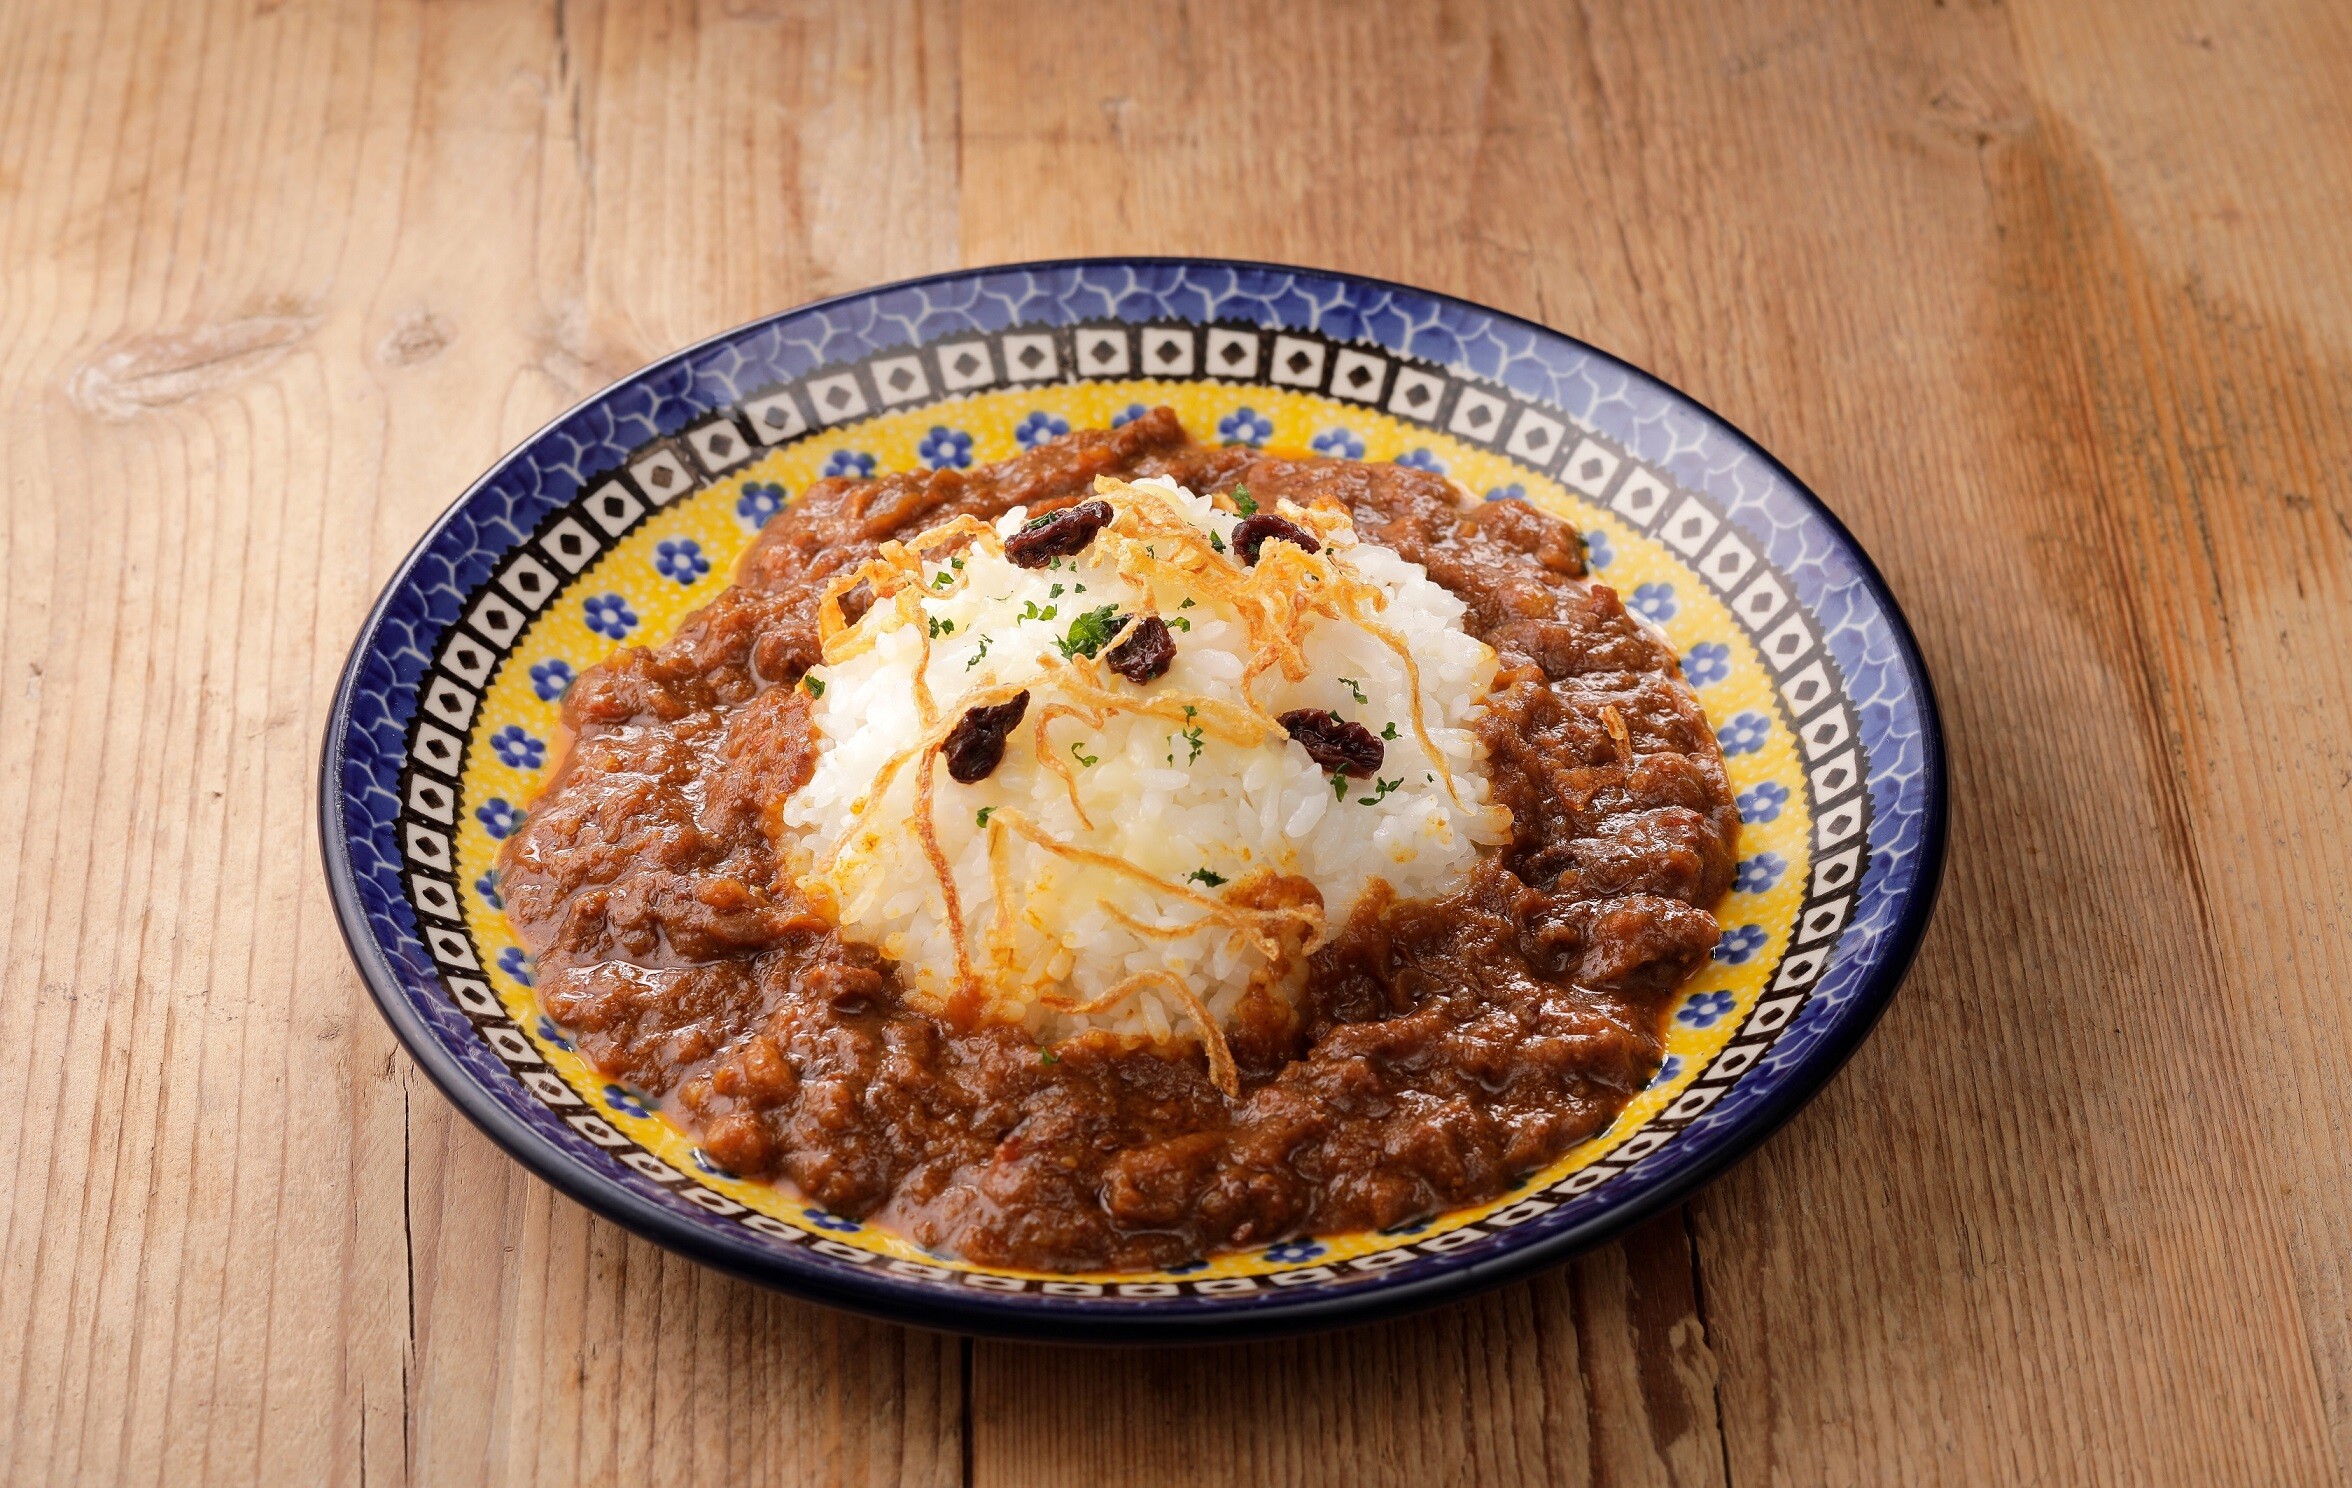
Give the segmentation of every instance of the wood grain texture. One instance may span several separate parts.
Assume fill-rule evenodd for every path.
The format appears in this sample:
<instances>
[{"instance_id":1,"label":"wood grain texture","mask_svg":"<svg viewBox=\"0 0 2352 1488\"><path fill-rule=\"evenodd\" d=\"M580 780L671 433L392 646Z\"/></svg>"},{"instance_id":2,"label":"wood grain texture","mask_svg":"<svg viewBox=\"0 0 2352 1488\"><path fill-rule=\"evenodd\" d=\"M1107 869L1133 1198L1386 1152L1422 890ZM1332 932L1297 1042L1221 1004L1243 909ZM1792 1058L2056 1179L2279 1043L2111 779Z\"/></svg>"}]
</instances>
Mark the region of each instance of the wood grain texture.
<instances>
[{"instance_id":1,"label":"wood grain texture","mask_svg":"<svg viewBox=\"0 0 2352 1488\"><path fill-rule=\"evenodd\" d=\"M928 4L12 0L0 12L0 1078L19 1117L0 1187L0 1482L1693 1483L2352 1482L2352 1015L2337 969L2352 915L2352 277L2352 11L2326 0L1676 5ZM1917 626L1949 723L1957 809L1945 902L1909 988L1849 1070L1781 1136L1683 1210L1553 1274L1422 1318L1296 1343L1143 1355L972 1344L855 1321L728 1282L624 1235L525 1176L441 1101L368 1006L331 922L309 826L313 756L335 673L374 591L451 492L560 407L673 346L813 296L965 262L1126 250L1313 262L1431 285L1536 317L1645 364L1742 424L1829 498L1878 558Z\"/></svg>"}]
</instances>

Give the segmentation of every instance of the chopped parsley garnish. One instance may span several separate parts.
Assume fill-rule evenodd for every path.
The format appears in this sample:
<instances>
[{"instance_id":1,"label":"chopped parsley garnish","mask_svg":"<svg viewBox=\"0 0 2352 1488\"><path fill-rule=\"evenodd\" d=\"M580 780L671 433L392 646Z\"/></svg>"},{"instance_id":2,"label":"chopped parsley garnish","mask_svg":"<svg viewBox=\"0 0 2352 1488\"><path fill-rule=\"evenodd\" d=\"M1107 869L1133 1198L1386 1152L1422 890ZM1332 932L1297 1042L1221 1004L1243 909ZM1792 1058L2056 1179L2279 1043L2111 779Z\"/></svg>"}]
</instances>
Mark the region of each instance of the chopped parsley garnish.
<instances>
[{"instance_id":1,"label":"chopped parsley garnish","mask_svg":"<svg viewBox=\"0 0 2352 1488\"><path fill-rule=\"evenodd\" d=\"M1220 535L1213 528L1209 534L1210 543L1215 552L1222 554L1226 552L1226 546Z\"/></svg>"},{"instance_id":2,"label":"chopped parsley garnish","mask_svg":"<svg viewBox=\"0 0 2352 1488\"><path fill-rule=\"evenodd\" d=\"M1197 762L1205 746L1204 730L1199 726L1195 725L1181 731L1181 735L1190 745L1191 752L1187 762L1188 766ZM1188 722L1196 716L1197 710L1193 705L1185 705L1184 712Z\"/></svg>"},{"instance_id":3,"label":"chopped parsley garnish","mask_svg":"<svg viewBox=\"0 0 2352 1488\"><path fill-rule=\"evenodd\" d=\"M1377 780L1374 794L1366 797L1358 798L1357 805L1374 805L1401 786L1402 779L1393 780Z\"/></svg>"},{"instance_id":4,"label":"chopped parsley garnish","mask_svg":"<svg viewBox=\"0 0 2352 1488\"><path fill-rule=\"evenodd\" d=\"M1181 616L1174 616L1167 619L1166 623L1173 628L1188 631L1192 628L1188 619Z\"/></svg>"},{"instance_id":5,"label":"chopped parsley garnish","mask_svg":"<svg viewBox=\"0 0 2352 1488\"><path fill-rule=\"evenodd\" d=\"M1081 654L1092 659L1118 630L1118 610L1116 605L1106 605L1080 614L1074 619L1065 638L1055 642L1065 660Z\"/></svg>"},{"instance_id":6,"label":"chopped parsley garnish","mask_svg":"<svg viewBox=\"0 0 2352 1488\"><path fill-rule=\"evenodd\" d=\"M947 587L953 580L953 573L949 570L944 569L936 573L932 581L932 588L941 589Z\"/></svg>"},{"instance_id":7,"label":"chopped parsley garnish","mask_svg":"<svg viewBox=\"0 0 2352 1488\"><path fill-rule=\"evenodd\" d=\"M1040 1064L1053 1065L1060 1063L1058 1056L1050 1050L1040 1050L1039 1055Z\"/></svg>"},{"instance_id":8,"label":"chopped parsley garnish","mask_svg":"<svg viewBox=\"0 0 2352 1488\"><path fill-rule=\"evenodd\" d=\"M1398 739L1399 735L1396 725L1392 720L1385 724L1380 736L1385 740L1393 741Z\"/></svg>"},{"instance_id":9,"label":"chopped parsley garnish","mask_svg":"<svg viewBox=\"0 0 2352 1488\"><path fill-rule=\"evenodd\" d=\"M965 567L964 560L959 556L951 556L949 561L951 569L956 571L960 571Z\"/></svg>"},{"instance_id":10,"label":"chopped parsley garnish","mask_svg":"<svg viewBox=\"0 0 2352 1488\"><path fill-rule=\"evenodd\" d=\"M1181 609L1188 609L1194 607L1195 601L1192 597L1188 596L1182 600L1178 608Z\"/></svg>"},{"instance_id":11,"label":"chopped parsley garnish","mask_svg":"<svg viewBox=\"0 0 2352 1488\"><path fill-rule=\"evenodd\" d=\"M975 823L977 827L985 828L991 814L996 808L992 806L979 808L976 814Z\"/></svg>"},{"instance_id":12,"label":"chopped parsley garnish","mask_svg":"<svg viewBox=\"0 0 2352 1488\"><path fill-rule=\"evenodd\" d=\"M821 698L825 690L825 682L811 674L804 674L802 684L812 698Z\"/></svg>"},{"instance_id":13,"label":"chopped parsley garnish","mask_svg":"<svg viewBox=\"0 0 2352 1488\"><path fill-rule=\"evenodd\" d=\"M1072 741L1070 751L1081 766L1091 767L1099 763L1099 757L1087 755L1082 752L1080 741Z\"/></svg>"},{"instance_id":14,"label":"chopped parsley garnish","mask_svg":"<svg viewBox=\"0 0 2352 1488\"><path fill-rule=\"evenodd\" d=\"M1245 517L1256 514L1259 505L1245 486L1236 485L1229 494L1238 512Z\"/></svg>"},{"instance_id":15,"label":"chopped parsley garnish","mask_svg":"<svg viewBox=\"0 0 2352 1488\"><path fill-rule=\"evenodd\" d=\"M1197 882L1212 888L1221 886L1228 882L1227 878L1204 867L1195 870L1187 876L1188 881Z\"/></svg>"},{"instance_id":16,"label":"chopped parsley garnish","mask_svg":"<svg viewBox=\"0 0 2352 1488\"><path fill-rule=\"evenodd\" d=\"M1359 705L1368 704L1368 698L1357 679L1346 677L1340 677L1336 679L1348 687L1355 700Z\"/></svg>"},{"instance_id":17,"label":"chopped parsley garnish","mask_svg":"<svg viewBox=\"0 0 2352 1488\"><path fill-rule=\"evenodd\" d=\"M992 637L984 635L980 638L979 647L975 654L968 659L966 665L967 671L977 666L982 659L986 656Z\"/></svg>"},{"instance_id":18,"label":"chopped parsley garnish","mask_svg":"<svg viewBox=\"0 0 2352 1488\"><path fill-rule=\"evenodd\" d=\"M1029 519L1020 530L1024 532L1037 530L1053 520L1058 513L1049 513Z\"/></svg>"},{"instance_id":19,"label":"chopped parsley garnish","mask_svg":"<svg viewBox=\"0 0 2352 1488\"><path fill-rule=\"evenodd\" d=\"M1041 609L1031 600L1025 600L1017 622L1022 621L1035 620L1049 622L1057 618L1057 606L1049 605Z\"/></svg>"},{"instance_id":20,"label":"chopped parsley garnish","mask_svg":"<svg viewBox=\"0 0 2352 1488\"><path fill-rule=\"evenodd\" d=\"M1344 802L1347 788L1347 780L1345 776L1334 774L1330 779L1335 792L1335 799Z\"/></svg>"},{"instance_id":21,"label":"chopped parsley garnish","mask_svg":"<svg viewBox=\"0 0 2352 1488\"><path fill-rule=\"evenodd\" d=\"M929 617L929 635L934 638L953 633L956 624L953 620L939 617Z\"/></svg>"},{"instance_id":22,"label":"chopped parsley garnish","mask_svg":"<svg viewBox=\"0 0 2352 1488\"><path fill-rule=\"evenodd\" d=\"M1063 585L1057 583L1051 586L1049 590L1049 599L1057 599L1063 596L1065 589Z\"/></svg>"},{"instance_id":23,"label":"chopped parsley garnish","mask_svg":"<svg viewBox=\"0 0 2352 1488\"><path fill-rule=\"evenodd\" d=\"M1081 594L1086 593L1086 586L1082 583L1078 583L1074 585L1074 592Z\"/></svg>"}]
</instances>

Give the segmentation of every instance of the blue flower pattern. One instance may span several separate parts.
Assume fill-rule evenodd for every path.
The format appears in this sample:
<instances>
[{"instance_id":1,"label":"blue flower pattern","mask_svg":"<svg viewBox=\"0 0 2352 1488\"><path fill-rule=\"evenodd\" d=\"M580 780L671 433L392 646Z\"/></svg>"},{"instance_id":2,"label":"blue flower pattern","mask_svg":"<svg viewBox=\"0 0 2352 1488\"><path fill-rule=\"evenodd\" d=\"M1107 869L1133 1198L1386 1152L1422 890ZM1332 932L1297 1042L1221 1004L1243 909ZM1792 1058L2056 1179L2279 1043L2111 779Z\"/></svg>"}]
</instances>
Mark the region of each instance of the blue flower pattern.
<instances>
[{"instance_id":1,"label":"blue flower pattern","mask_svg":"<svg viewBox=\"0 0 2352 1488\"><path fill-rule=\"evenodd\" d=\"M585 623L592 632L617 640L625 638L639 623L639 617L620 595L609 593L584 600L583 607Z\"/></svg>"},{"instance_id":2,"label":"blue flower pattern","mask_svg":"<svg viewBox=\"0 0 2352 1488\"><path fill-rule=\"evenodd\" d=\"M932 469L965 468L972 464L972 436L964 430L935 424L918 444L918 456Z\"/></svg>"},{"instance_id":3,"label":"blue flower pattern","mask_svg":"<svg viewBox=\"0 0 2352 1488\"><path fill-rule=\"evenodd\" d=\"M1273 434L1272 422L1252 408L1244 406L1219 421L1217 428L1219 438L1228 444L1260 446Z\"/></svg>"},{"instance_id":4,"label":"blue flower pattern","mask_svg":"<svg viewBox=\"0 0 2352 1488\"><path fill-rule=\"evenodd\" d=\"M550 1017L543 1015L537 1021L535 1030L540 1040L547 1045L566 1052L574 1051L575 1047L562 1030Z\"/></svg>"},{"instance_id":5,"label":"blue flower pattern","mask_svg":"<svg viewBox=\"0 0 2352 1488\"><path fill-rule=\"evenodd\" d=\"M1015 438L1022 449L1029 449L1049 440L1069 433L1070 425L1065 418L1044 410L1035 410L1026 415L1015 428Z\"/></svg>"},{"instance_id":6,"label":"blue flower pattern","mask_svg":"<svg viewBox=\"0 0 2352 1488\"><path fill-rule=\"evenodd\" d=\"M532 960L519 948L510 946L501 951L497 959L498 966L506 975L525 987L535 986Z\"/></svg>"},{"instance_id":7,"label":"blue flower pattern","mask_svg":"<svg viewBox=\"0 0 2352 1488\"><path fill-rule=\"evenodd\" d=\"M748 526L757 529L782 510L787 498L785 487L774 483L750 483L743 487L735 507L735 512Z\"/></svg>"},{"instance_id":8,"label":"blue flower pattern","mask_svg":"<svg viewBox=\"0 0 2352 1488\"><path fill-rule=\"evenodd\" d=\"M1427 447L1416 447L1394 458L1394 464L1435 474L1446 474L1446 466Z\"/></svg>"},{"instance_id":9,"label":"blue flower pattern","mask_svg":"<svg viewBox=\"0 0 2352 1488\"><path fill-rule=\"evenodd\" d=\"M1775 782L1766 781L1735 797L1735 804L1741 815L1743 822L1757 825L1769 823L1777 819L1790 794L1787 788Z\"/></svg>"},{"instance_id":10,"label":"blue flower pattern","mask_svg":"<svg viewBox=\"0 0 2352 1488\"><path fill-rule=\"evenodd\" d=\"M651 1107L655 1104L648 1098L617 1084L608 1084L603 1091L605 1101L616 1111L625 1115L641 1119L649 1116Z\"/></svg>"},{"instance_id":11,"label":"blue flower pattern","mask_svg":"<svg viewBox=\"0 0 2352 1488\"><path fill-rule=\"evenodd\" d=\"M1487 489L1482 499L1489 502L1511 500L1525 500L1526 494L1523 483L1515 482Z\"/></svg>"},{"instance_id":12,"label":"blue flower pattern","mask_svg":"<svg viewBox=\"0 0 2352 1488\"><path fill-rule=\"evenodd\" d=\"M560 659L550 659L533 665L528 672L536 695L543 701L558 701L566 695L577 678L575 671L568 663Z\"/></svg>"},{"instance_id":13,"label":"blue flower pattern","mask_svg":"<svg viewBox=\"0 0 2352 1488\"><path fill-rule=\"evenodd\" d=\"M1703 688L1724 680L1730 673L1730 651L1727 645L1715 642L1700 642L1683 659L1684 675L1693 687Z\"/></svg>"},{"instance_id":14,"label":"blue flower pattern","mask_svg":"<svg viewBox=\"0 0 2352 1488\"><path fill-rule=\"evenodd\" d=\"M1145 415L1149 411L1144 404L1132 403L1112 416L1111 426L1115 428L1123 426Z\"/></svg>"},{"instance_id":15,"label":"blue flower pattern","mask_svg":"<svg viewBox=\"0 0 2352 1488\"><path fill-rule=\"evenodd\" d=\"M1327 1253L1327 1247L1320 1242L1312 1239L1300 1239L1281 1243L1268 1247L1264 1253L1265 1260L1278 1264L1297 1264L1312 1260Z\"/></svg>"},{"instance_id":16,"label":"blue flower pattern","mask_svg":"<svg viewBox=\"0 0 2352 1488\"><path fill-rule=\"evenodd\" d=\"M1761 951L1767 940L1767 933L1761 925L1747 924L1738 927L1724 934L1713 951L1714 959L1733 965L1745 964Z\"/></svg>"},{"instance_id":17,"label":"blue flower pattern","mask_svg":"<svg viewBox=\"0 0 2352 1488\"><path fill-rule=\"evenodd\" d=\"M1770 721L1764 714L1752 711L1746 711L1738 714L1717 732L1720 744L1725 756L1735 756L1753 753L1761 749L1770 731Z\"/></svg>"},{"instance_id":18,"label":"blue flower pattern","mask_svg":"<svg viewBox=\"0 0 2352 1488\"><path fill-rule=\"evenodd\" d=\"M1342 427L1322 431L1311 440L1311 447L1315 452L1323 455L1353 460L1362 458L1366 447L1362 439L1349 429Z\"/></svg>"},{"instance_id":19,"label":"blue flower pattern","mask_svg":"<svg viewBox=\"0 0 2352 1488\"><path fill-rule=\"evenodd\" d=\"M1586 546L1588 566L1595 570L1605 569L1613 563L1615 555L1612 542L1606 532L1596 529L1583 534Z\"/></svg>"},{"instance_id":20,"label":"blue flower pattern","mask_svg":"<svg viewBox=\"0 0 2352 1488\"><path fill-rule=\"evenodd\" d=\"M1665 582L1639 585L1633 592L1630 608L1643 618L1654 623L1662 623L1672 618L1679 610L1673 587Z\"/></svg>"},{"instance_id":21,"label":"blue flower pattern","mask_svg":"<svg viewBox=\"0 0 2352 1488\"><path fill-rule=\"evenodd\" d=\"M499 888L500 876L498 870L492 869L475 881L474 888L486 906L495 911L502 912L504 908L503 898Z\"/></svg>"},{"instance_id":22,"label":"blue flower pattern","mask_svg":"<svg viewBox=\"0 0 2352 1488\"><path fill-rule=\"evenodd\" d=\"M493 838L502 840L513 834L525 815L501 797L492 797L476 810L476 817Z\"/></svg>"},{"instance_id":23,"label":"blue flower pattern","mask_svg":"<svg viewBox=\"0 0 2352 1488\"><path fill-rule=\"evenodd\" d=\"M1683 1067L1683 1061L1680 1056L1670 1055L1665 1059L1649 1084L1651 1088L1669 1084L1681 1074Z\"/></svg>"},{"instance_id":24,"label":"blue flower pattern","mask_svg":"<svg viewBox=\"0 0 2352 1488\"><path fill-rule=\"evenodd\" d=\"M1704 1029L1714 1026L1733 1010L1735 1003L1733 995L1725 990L1690 994L1676 1014L1675 1020L1693 1028Z\"/></svg>"},{"instance_id":25,"label":"blue flower pattern","mask_svg":"<svg viewBox=\"0 0 2352 1488\"><path fill-rule=\"evenodd\" d=\"M876 457L868 452L845 449L832 451L820 473L825 478L852 478L861 479L871 477L876 464Z\"/></svg>"},{"instance_id":26,"label":"blue flower pattern","mask_svg":"<svg viewBox=\"0 0 2352 1488\"><path fill-rule=\"evenodd\" d=\"M494 733L490 741L494 752L502 764L514 769L537 770L544 764L546 747L544 742L530 735L521 726L509 724Z\"/></svg>"},{"instance_id":27,"label":"blue flower pattern","mask_svg":"<svg viewBox=\"0 0 2352 1488\"><path fill-rule=\"evenodd\" d=\"M855 1233L863 1228L861 1222L820 1209L812 1208L804 1211L804 1218L819 1229L840 1233Z\"/></svg>"},{"instance_id":28,"label":"blue flower pattern","mask_svg":"<svg viewBox=\"0 0 2352 1488\"><path fill-rule=\"evenodd\" d=\"M1737 866L1734 887L1737 892L1756 894L1767 892L1779 882L1788 867L1787 861L1776 853L1764 852L1740 861Z\"/></svg>"},{"instance_id":29,"label":"blue flower pattern","mask_svg":"<svg viewBox=\"0 0 2352 1488\"><path fill-rule=\"evenodd\" d=\"M654 565L658 573L684 586L691 586L710 570L710 560L703 553L698 542L690 539L661 541L657 546Z\"/></svg>"}]
</instances>

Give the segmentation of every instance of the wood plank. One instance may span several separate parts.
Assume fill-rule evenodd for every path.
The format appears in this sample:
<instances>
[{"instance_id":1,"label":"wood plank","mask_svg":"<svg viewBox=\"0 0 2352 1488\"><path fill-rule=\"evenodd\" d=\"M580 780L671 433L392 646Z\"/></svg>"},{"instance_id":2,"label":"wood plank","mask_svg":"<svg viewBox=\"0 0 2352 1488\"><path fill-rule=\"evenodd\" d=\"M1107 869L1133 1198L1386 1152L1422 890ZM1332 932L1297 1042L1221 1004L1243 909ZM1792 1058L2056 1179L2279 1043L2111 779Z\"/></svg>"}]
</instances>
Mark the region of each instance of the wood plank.
<instances>
[{"instance_id":1,"label":"wood plank","mask_svg":"<svg viewBox=\"0 0 2352 1488\"><path fill-rule=\"evenodd\" d=\"M2352 182L2352 13L2332 5L1672 6L825 5L797 0L310 7L103 2L0 7L0 1074L21 1113L0 1204L0 1480L953 1480L990 1481L2352 1481L2352 1023L2330 973L2352 899L2352 292L2335 218ZM350 635L387 572L454 490L558 408L663 351L784 304L955 262L1108 251L1223 253L1320 263L1446 288L1556 324L1655 368L1757 433L1853 523L1913 613L1945 697L1959 793L1951 884L1918 976L1852 1069L1785 1134L1689 1208L1555 1274L1428 1317L1297 1343L1149 1355L975 1346L877 1327L728 1283L594 1220L498 1155L408 1065L353 979L324 899L307 818L317 728Z\"/></svg>"},{"instance_id":2,"label":"wood plank","mask_svg":"<svg viewBox=\"0 0 2352 1488\"><path fill-rule=\"evenodd\" d=\"M27 1113L0 1202L0 1478L9 1481L632 1481L684 1467L724 1478L938 1484L961 1474L961 1350L956 1341L863 1323L729 1282L622 1234L532 1181L460 1120L399 1052L353 976L322 891L308 799L321 717L351 634L393 562L481 465L565 404L649 357L784 303L947 262L954 224L951 35L915 11L556 6L186 7L19 6L0 19L0 430L6 496L0 674L0 1069Z\"/></svg>"},{"instance_id":3,"label":"wood plank","mask_svg":"<svg viewBox=\"0 0 2352 1488\"><path fill-rule=\"evenodd\" d=\"M2339 1112L2322 1099L2336 1025L2286 1020L2227 989L2246 939L2309 966L2306 926L2199 907L2198 829L2242 841L2209 796L2179 786L2180 698L2205 636L2147 655L2148 614L2242 584L2276 592L2251 563L2206 584L2168 582L2191 522L2139 526L2179 482L2142 462L2185 435L2132 387L2167 355L2194 381L2199 351L2149 338L2150 304L2181 299L2180 280L2151 282L2029 55L2033 30L1996 9L1823 15L1801 6L1698 11L1659 6L1500 14L1287 8L1199 48L1172 7L1135 11L1015 105L1002 80L1049 65L1012 47L1043 15L966 22L966 249L975 259L1061 249L1258 252L1360 268L1522 309L1645 362L1739 420L1832 496L1913 608L1950 709L1961 801L1945 913L1911 991L1831 1097L1695 1209L1731 1480L2060 1479L2102 1460L2162 1478L2257 1482L2340 1476L2341 1385L2315 1383L2310 1351L2344 1347L2340 1245L2270 1145L2294 1124L2310 1167ZM1173 1425L1072 1459L1016 1412L974 1417L979 1475L1068 1481L1200 1451L1193 1414L1142 1410ZM2342 800L2297 816L2281 780L2248 883L2341 911ZM2256 443L2314 474L2345 429L2338 375L2301 356L2308 413ZM1218 1360L1203 1377L1304 1379L1267 1390L1294 1410L1331 1378L1271 1351ZM2345 612L2318 580L2280 622L2281 652L2305 658ZM1350 1353L1350 1378L1429 1366L1425 1340L1375 1332ZM2325 66L2306 61L2303 113L2272 99L2274 127L2323 139ZM2343 749L2334 679L2292 746L2332 761ZM2102 39L2112 50L2185 45L2119 8ZM2307 1070L2288 1099L2255 1049L2284 1038ZM984 1347L975 1355L975 1399L996 1398L995 1371L1043 1367ZM1046 210L1063 182L1100 209L1071 222ZM1425 1463L1385 1438L1337 1460ZM2135 96L2142 116L2169 108L2168 76ZM1421 1442L1429 1423L1392 1404L1401 1442ZM2240 78L2293 62L2275 42ZM2233 719L2255 693L2244 688L2205 715ZM1502 1400L1480 1399L1473 1421L1510 1420ZM2085 94L2119 64L2080 62ZM2236 779L2279 779L2246 754ZM2315 865L2277 884L2282 860Z\"/></svg>"}]
</instances>

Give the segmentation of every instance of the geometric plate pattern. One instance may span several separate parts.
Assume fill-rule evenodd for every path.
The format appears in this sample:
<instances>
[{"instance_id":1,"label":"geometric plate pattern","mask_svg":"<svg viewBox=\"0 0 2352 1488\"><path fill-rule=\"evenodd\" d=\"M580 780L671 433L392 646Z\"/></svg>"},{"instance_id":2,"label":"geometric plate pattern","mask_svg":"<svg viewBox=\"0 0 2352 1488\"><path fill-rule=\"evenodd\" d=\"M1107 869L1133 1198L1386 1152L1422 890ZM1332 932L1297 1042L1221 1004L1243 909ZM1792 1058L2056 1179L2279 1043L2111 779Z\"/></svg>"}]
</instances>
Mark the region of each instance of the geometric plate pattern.
<instances>
[{"instance_id":1,"label":"geometric plate pattern","mask_svg":"<svg viewBox=\"0 0 2352 1488\"><path fill-rule=\"evenodd\" d=\"M968 271L850 295L725 333L618 382L534 435L466 493L401 566L355 644L329 726L320 782L322 843L346 939L394 1030L460 1107L543 1177L621 1222L722 1268L868 1312L979 1332L1101 1337L1229 1336L1357 1320L1491 1284L1591 1245L1678 1197L1751 1147L1833 1073L1890 999L1931 910L1944 840L1941 748L1931 693L1906 627L1868 560L1816 498L1723 420L1649 377L1559 333L1428 292L1317 271L1201 260L1104 260ZM981 462L1058 431L1169 401L1197 437L1430 464L1490 499L1533 499L1588 530L1599 574L1675 641L1723 742L1748 828L1723 951L1677 1003L1662 1077L1607 1132L1499 1201L1395 1233L1298 1240L1171 1273L1067 1277L988 1271L945 1259L716 1170L635 1094L597 1083L536 1006L483 865L526 802L516 769L535 767L555 695L520 682L574 674L596 654L547 661L577 615L645 642L714 593L759 521L824 470Z\"/></svg>"}]
</instances>

